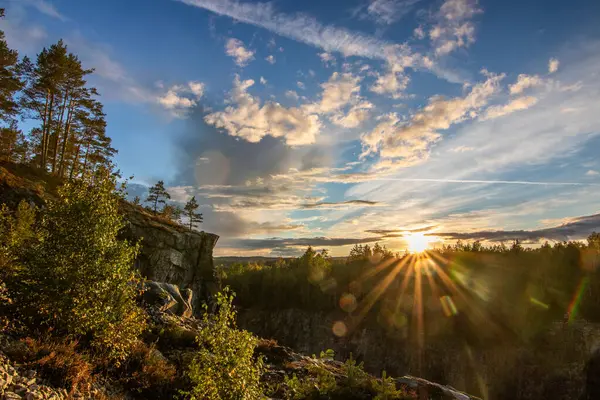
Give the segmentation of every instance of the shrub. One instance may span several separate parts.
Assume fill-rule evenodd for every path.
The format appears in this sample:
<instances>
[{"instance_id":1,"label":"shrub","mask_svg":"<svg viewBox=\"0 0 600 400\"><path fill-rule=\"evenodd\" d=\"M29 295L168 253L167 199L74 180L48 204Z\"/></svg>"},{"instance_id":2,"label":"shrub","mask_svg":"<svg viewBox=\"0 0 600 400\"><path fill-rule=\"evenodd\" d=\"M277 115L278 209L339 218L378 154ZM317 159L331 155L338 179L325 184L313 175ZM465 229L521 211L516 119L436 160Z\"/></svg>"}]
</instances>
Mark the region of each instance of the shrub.
<instances>
[{"instance_id":1,"label":"shrub","mask_svg":"<svg viewBox=\"0 0 600 400\"><path fill-rule=\"evenodd\" d=\"M263 362L261 357L254 359L253 355L258 343L258 339L248 332L236 328L235 320L236 314L232 307L234 294L226 287L223 292L217 294L215 298L217 309L215 314L208 313L208 307L204 305L203 325L198 333L197 340L200 349L189 366L187 374L193 385L193 389L187 394L193 399L206 399L210 400L223 399L239 400L246 399L255 399L263 397L261 388L260 379L263 369Z\"/></svg>"},{"instance_id":2,"label":"shrub","mask_svg":"<svg viewBox=\"0 0 600 400\"><path fill-rule=\"evenodd\" d=\"M149 346L142 341L138 341L134 346L129 356L114 373L120 377L120 382L129 389L144 394L144 398L163 398L164 392L169 390L169 386L174 382L177 372L175 366L171 363L152 345Z\"/></svg>"},{"instance_id":3,"label":"shrub","mask_svg":"<svg viewBox=\"0 0 600 400\"><path fill-rule=\"evenodd\" d=\"M318 365L312 365L307 367L309 373L301 379L294 373L291 378L285 377L285 383L288 388L289 392L288 394L290 399L313 399L320 398L323 396L330 396L334 394L338 388L334 374L323 367Z\"/></svg>"},{"instance_id":4,"label":"shrub","mask_svg":"<svg viewBox=\"0 0 600 400\"><path fill-rule=\"evenodd\" d=\"M50 338L41 339L25 338L6 349L7 354L14 360L25 364L29 367L39 371L41 375L55 386L67 389L71 394L77 391L85 394L94 380L92 373L93 367L86 355L77 351L77 341L66 339L59 340Z\"/></svg>"},{"instance_id":5,"label":"shrub","mask_svg":"<svg viewBox=\"0 0 600 400\"><path fill-rule=\"evenodd\" d=\"M388 377L385 371L383 371L381 380L373 380L373 388L377 394L374 398L374 400L390 400L401 399L405 398L404 393L400 390L396 389L396 385L394 380L392 377Z\"/></svg>"},{"instance_id":6,"label":"shrub","mask_svg":"<svg viewBox=\"0 0 600 400\"><path fill-rule=\"evenodd\" d=\"M107 175L97 175L93 181L83 181L69 182L59 188L57 198L49 200L47 207L40 211L41 216L35 238L18 252L18 261L23 266L18 277L10 289L24 315L30 317L30 322L38 326L42 324L61 334L65 333L89 340L93 348L117 361L124 359L145 326L144 313L136 304L138 275L133 271L133 263L139 247L117 239L117 234L124 225L118 210L118 199L115 189L115 179Z\"/></svg>"}]
</instances>

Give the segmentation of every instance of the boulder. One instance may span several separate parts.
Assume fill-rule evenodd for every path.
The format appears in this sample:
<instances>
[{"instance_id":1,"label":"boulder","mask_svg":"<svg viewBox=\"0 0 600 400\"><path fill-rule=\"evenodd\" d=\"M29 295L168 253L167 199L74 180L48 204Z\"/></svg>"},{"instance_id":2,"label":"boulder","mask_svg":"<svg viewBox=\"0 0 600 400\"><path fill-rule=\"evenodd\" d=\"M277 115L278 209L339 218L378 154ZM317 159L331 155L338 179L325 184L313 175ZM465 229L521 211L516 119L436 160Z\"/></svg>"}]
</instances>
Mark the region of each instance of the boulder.
<instances>
[{"instance_id":1,"label":"boulder","mask_svg":"<svg viewBox=\"0 0 600 400\"><path fill-rule=\"evenodd\" d=\"M193 292L189 289L185 289L182 293L177 285L162 282L148 281L144 284L143 302L151 307L155 307L164 312L190 318L193 314L193 308L191 303L193 296Z\"/></svg>"}]
</instances>

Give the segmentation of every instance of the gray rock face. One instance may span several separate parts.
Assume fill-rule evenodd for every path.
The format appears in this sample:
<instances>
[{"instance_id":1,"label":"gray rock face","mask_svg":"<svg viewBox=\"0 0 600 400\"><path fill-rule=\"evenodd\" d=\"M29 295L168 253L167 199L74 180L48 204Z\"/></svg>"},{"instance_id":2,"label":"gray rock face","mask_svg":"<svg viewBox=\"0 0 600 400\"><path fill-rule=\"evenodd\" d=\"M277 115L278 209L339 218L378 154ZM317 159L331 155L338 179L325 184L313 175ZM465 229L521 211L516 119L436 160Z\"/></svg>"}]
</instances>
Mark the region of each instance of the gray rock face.
<instances>
[{"instance_id":1,"label":"gray rock face","mask_svg":"<svg viewBox=\"0 0 600 400\"><path fill-rule=\"evenodd\" d=\"M157 307L160 311L189 318L193 315L193 310L192 303L193 293L191 289L186 289L181 292L177 285L161 282L147 281L144 289L143 300L147 305Z\"/></svg>"},{"instance_id":2,"label":"gray rock face","mask_svg":"<svg viewBox=\"0 0 600 400\"><path fill-rule=\"evenodd\" d=\"M183 291L190 289L193 293L193 297L190 303L195 310L200 310L202 302L207 300L218 290L214 278L213 249L219 237L211 233L190 231L181 226L164 221L147 213L141 208L126 204L125 217L127 224L121 235L125 238L134 241L141 241L141 249L135 265L145 278L153 281L173 284L178 286L185 297L191 295Z\"/></svg>"}]
</instances>

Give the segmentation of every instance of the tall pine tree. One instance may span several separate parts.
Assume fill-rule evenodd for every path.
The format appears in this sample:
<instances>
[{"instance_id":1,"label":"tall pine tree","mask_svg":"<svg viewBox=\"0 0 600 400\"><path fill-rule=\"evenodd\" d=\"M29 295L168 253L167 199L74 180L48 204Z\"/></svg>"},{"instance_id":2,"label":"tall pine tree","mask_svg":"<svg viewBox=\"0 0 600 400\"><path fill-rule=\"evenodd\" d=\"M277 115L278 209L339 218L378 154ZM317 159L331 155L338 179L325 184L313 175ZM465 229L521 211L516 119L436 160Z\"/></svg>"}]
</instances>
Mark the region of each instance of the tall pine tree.
<instances>
[{"instance_id":1,"label":"tall pine tree","mask_svg":"<svg viewBox=\"0 0 600 400\"><path fill-rule=\"evenodd\" d=\"M10 123L11 121L18 112L18 104L15 100L15 94L23 88L23 83L20 77L21 69L18 56L18 52L9 48L5 39L4 31L0 30L0 120ZM4 9L0 9L0 18L4 18Z\"/></svg>"}]
</instances>

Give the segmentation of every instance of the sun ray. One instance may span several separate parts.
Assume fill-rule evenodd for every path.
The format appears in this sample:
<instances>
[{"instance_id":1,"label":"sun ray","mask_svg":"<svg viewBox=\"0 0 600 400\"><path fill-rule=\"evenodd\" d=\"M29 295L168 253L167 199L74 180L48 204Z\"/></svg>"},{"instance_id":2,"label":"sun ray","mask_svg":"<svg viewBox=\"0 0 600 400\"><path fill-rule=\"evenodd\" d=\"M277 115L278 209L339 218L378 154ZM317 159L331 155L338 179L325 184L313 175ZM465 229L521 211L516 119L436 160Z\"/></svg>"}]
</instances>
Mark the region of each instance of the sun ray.
<instances>
[{"instance_id":1,"label":"sun ray","mask_svg":"<svg viewBox=\"0 0 600 400\"><path fill-rule=\"evenodd\" d=\"M390 284L400 272L406 264L407 258L399 259L391 272L383 278L381 282L379 282L363 300L359 306L360 309L357 316L353 321L352 328L356 327L358 324L366 315L371 309L375 303L386 290Z\"/></svg>"}]
</instances>

